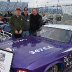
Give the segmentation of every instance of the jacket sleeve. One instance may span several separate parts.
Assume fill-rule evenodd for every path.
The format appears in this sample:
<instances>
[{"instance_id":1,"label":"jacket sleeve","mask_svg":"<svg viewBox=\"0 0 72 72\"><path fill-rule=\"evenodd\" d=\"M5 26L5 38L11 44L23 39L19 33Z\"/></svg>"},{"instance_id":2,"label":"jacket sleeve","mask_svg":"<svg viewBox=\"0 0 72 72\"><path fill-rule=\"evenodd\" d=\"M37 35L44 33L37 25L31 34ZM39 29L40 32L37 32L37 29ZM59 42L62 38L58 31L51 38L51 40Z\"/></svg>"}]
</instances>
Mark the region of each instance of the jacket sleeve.
<instances>
[{"instance_id":1,"label":"jacket sleeve","mask_svg":"<svg viewBox=\"0 0 72 72\"><path fill-rule=\"evenodd\" d=\"M39 29L43 24L42 17L40 17L39 20Z\"/></svg>"},{"instance_id":2,"label":"jacket sleeve","mask_svg":"<svg viewBox=\"0 0 72 72\"><path fill-rule=\"evenodd\" d=\"M9 23L11 30L12 33L15 33L15 27L13 21L14 23L13 18L12 16L9 22Z\"/></svg>"},{"instance_id":3,"label":"jacket sleeve","mask_svg":"<svg viewBox=\"0 0 72 72\"><path fill-rule=\"evenodd\" d=\"M14 23L13 18L12 16L9 22L11 30L14 31L15 29L14 25L13 21Z\"/></svg>"}]
</instances>

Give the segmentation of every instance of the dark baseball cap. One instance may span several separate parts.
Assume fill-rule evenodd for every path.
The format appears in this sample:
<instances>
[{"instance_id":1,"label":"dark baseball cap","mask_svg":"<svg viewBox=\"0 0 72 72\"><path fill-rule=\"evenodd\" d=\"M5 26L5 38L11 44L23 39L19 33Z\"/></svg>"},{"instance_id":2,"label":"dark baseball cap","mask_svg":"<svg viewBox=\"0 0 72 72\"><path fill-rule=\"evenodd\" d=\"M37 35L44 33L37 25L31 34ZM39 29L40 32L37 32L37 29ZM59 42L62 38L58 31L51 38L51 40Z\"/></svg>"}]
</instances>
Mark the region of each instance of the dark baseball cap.
<instances>
[{"instance_id":1,"label":"dark baseball cap","mask_svg":"<svg viewBox=\"0 0 72 72\"><path fill-rule=\"evenodd\" d=\"M21 11L21 9L19 8L17 8L15 9Z\"/></svg>"},{"instance_id":2,"label":"dark baseball cap","mask_svg":"<svg viewBox=\"0 0 72 72\"><path fill-rule=\"evenodd\" d=\"M24 11L28 11L28 8L26 7L25 6Z\"/></svg>"}]
</instances>

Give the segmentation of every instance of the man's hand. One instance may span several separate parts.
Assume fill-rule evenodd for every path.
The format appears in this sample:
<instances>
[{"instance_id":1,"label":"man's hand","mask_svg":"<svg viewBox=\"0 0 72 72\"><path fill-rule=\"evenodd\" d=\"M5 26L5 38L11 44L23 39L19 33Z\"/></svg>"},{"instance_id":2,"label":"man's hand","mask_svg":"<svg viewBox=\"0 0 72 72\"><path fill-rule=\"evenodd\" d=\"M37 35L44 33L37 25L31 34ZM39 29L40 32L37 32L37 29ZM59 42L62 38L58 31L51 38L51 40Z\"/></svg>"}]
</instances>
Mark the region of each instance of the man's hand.
<instances>
[{"instance_id":1,"label":"man's hand","mask_svg":"<svg viewBox=\"0 0 72 72\"><path fill-rule=\"evenodd\" d=\"M22 30L20 30L19 33L20 35L22 32Z\"/></svg>"},{"instance_id":2,"label":"man's hand","mask_svg":"<svg viewBox=\"0 0 72 72\"><path fill-rule=\"evenodd\" d=\"M14 33L19 34L17 30L14 31L16 32Z\"/></svg>"}]
</instances>

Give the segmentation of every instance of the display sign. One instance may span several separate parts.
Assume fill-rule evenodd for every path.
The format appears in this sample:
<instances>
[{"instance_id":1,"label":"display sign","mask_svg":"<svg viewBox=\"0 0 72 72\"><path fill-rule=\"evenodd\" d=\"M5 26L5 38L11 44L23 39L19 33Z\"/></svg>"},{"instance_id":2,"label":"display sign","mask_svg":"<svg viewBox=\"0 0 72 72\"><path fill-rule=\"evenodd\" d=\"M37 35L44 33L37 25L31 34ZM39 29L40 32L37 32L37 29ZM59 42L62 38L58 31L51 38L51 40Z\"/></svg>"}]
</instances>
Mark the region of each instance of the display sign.
<instances>
[{"instance_id":1,"label":"display sign","mask_svg":"<svg viewBox=\"0 0 72 72\"><path fill-rule=\"evenodd\" d=\"M12 62L13 54L14 53L10 52L4 50L0 50L0 72L10 72L11 62Z\"/></svg>"}]
</instances>

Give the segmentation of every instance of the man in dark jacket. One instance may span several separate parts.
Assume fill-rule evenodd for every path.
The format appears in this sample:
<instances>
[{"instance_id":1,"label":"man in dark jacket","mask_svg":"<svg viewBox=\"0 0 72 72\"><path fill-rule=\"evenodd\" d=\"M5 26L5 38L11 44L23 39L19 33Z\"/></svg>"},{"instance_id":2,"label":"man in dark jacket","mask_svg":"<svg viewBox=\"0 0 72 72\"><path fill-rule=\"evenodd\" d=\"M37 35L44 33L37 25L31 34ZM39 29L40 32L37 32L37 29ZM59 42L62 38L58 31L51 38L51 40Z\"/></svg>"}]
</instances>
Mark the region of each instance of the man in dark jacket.
<instances>
[{"instance_id":1,"label":"man in dark jacket","mask_svg":"<svg viewBox=\"0 0 72 72\"><path fill-rule=\"evenodd\" d=\"M34 8L32 11L32 14L30 16L30 35L32 35L36 36L37 34L38 29L39 30L42 25L42 17L38 14L38 10Z\"/></svg>"},{"instance_id":2,"label":"man in dark jacket","mask_svg":"<svg viewBox=\"0 0 72 72\"><path fill-rule=\"evenodd\" d=\"M20 8L16 8L15 14L17 15L12 16L10 20L10 25L12 33L15 38L17 38L21 37L24 29L25 20L24 19L22 15L21 17L21 12Z\"/></svg>"},{"instance_id":3,"label":"man in dark jacket","mask_svg":"<svg viewBox=\"0 0 72 72\"><path fill-rule=\"evenodd\" d=\"M23 11L21 14L24 18L26 20L26 24L24 25L26 25L25 29L27 30L23 32L24 37L25 36L28 36L29 34L29 27L30 23L29 22L30 18L28 14L28 8L26 6L24 9L24 13Z\"/></svg>"}]
</instances>

